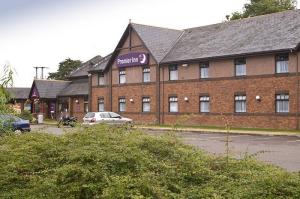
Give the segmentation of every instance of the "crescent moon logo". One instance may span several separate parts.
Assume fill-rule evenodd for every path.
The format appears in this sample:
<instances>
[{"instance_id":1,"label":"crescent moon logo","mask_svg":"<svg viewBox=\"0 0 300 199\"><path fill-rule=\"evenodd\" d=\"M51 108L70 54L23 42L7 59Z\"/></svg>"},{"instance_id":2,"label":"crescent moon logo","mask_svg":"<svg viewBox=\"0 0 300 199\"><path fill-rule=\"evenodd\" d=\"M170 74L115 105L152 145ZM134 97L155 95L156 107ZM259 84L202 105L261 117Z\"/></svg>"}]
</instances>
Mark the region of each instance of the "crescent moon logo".
<instances>
[{"instance_id":1,"label":"crescent moon logo","mask_svg":"<svg viewBox=\"0 0 300 199\"><path fill-rule=\"evenodd\" d=\"M140 62L141 64L145 64L146 62L147 57L146 56L145 54L141 54L141 58Z\"/></svg>"}]
</instances>

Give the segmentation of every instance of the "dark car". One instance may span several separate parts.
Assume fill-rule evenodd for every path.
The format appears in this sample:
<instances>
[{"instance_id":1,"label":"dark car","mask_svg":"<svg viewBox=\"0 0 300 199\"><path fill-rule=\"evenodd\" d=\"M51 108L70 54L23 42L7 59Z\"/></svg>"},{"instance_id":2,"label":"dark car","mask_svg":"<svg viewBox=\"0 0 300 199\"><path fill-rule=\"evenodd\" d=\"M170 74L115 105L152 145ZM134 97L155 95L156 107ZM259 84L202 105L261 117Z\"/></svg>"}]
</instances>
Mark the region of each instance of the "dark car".
<instances>
[{"instance_id":1,"label":"dark car","mask_svg":"<svg viewBox=\"0 0 300 199\"><path fill-rule=\"evenodd\" d=\"M13 115L7 114L0 114L0 124L2 129L9 129L14 131L15 132L29 132L31 131L30 124L28 120L25 120Z\"/></svg>"}]
</instances>

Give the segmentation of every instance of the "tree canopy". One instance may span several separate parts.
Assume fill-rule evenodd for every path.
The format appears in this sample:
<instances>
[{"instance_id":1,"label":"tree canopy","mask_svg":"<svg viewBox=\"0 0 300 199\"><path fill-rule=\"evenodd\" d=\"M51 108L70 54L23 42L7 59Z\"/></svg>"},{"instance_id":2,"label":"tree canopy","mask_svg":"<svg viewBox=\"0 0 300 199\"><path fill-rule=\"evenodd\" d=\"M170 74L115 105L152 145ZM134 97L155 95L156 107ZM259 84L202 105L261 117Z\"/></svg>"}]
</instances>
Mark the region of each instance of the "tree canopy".
<instances>
[{"instance_id":1,"label":"tree canopy","mask_svg":"<svg viewBox=\"0 0 300 199\"><path fill-rule=\"evenodd\" d=\"M51 73L49 73L48 79L63 80L67 80L68 77L72 71L78 68L79 68L82 63L80 60L73 60L69 58L68 58L63 61L59 63L59 67L57 72Z\"/></svg>"},{"instance_id":2,"label":"tree canopy","mask_svg":"<svg viewBox=\"0 0 300 199\"><path fill-rule=\"evenodd\" d=\"M243 7L243 11L241 12L236 11L230 15L226 15L226 19L229 20L234 20L251 17L262 15L279 12L288 10L292 10L296 9L297 1L295 0L250 0L250 2L249 3L245 3Z\"/></svg>"}]
</instances>

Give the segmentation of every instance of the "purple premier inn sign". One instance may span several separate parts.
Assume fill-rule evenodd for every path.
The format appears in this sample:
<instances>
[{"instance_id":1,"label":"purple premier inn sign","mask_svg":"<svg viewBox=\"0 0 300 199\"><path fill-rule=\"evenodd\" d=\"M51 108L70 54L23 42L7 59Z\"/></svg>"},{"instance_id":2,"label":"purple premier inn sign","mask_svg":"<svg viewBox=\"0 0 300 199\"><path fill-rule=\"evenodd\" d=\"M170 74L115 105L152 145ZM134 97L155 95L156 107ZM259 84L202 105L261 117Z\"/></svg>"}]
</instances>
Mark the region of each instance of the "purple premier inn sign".
<instances>
[{"instance_id":1,"label":"purple premier inn sign","mask_svg":"<svg viewBox=\"0 0 300 199\"><path fill-rule=\"evenodd\" d=\"M118 67L125 67L136 66L147 65L149 62L149 57L148 53L137 52L134 52L130 53L118 56L116 62Z\"/></svg>"}]
</instances>

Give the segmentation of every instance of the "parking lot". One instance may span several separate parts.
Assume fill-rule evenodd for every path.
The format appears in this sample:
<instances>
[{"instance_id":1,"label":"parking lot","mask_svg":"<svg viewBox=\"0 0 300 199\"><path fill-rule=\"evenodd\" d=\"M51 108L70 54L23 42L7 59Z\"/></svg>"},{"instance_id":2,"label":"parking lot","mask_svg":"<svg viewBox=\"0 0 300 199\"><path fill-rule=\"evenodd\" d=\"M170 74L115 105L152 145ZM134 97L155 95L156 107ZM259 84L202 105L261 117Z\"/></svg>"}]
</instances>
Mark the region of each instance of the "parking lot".
<instances>
[{"instance_id":1,"label":"parking lot","mask_svg":"<svg viewBox=\"0 0 300 199\"><path fill-rule=\"evenodd\" d=\"M300 171L300 137L294 136L273 136L251 135L246 135L232 134L229 136L230 140L229 145L231 154L238 158L242 158L246 155L254 155L261 161L279 166L288 170L289 171ZM223 154L226 150L225 146L226 134L222 133L210 133L188 132L178 132L177 135L185 143L214 154ZM74 128L63 127L65 128L58 128L54 125L50 126L42 125L33 125L31 130L40 131L57 135L61 135L67 132L71 132ZM166 133L166 131L154 130L149 130L143 129L144 132L154 136Z\"/></svg>"}]
</instances>

